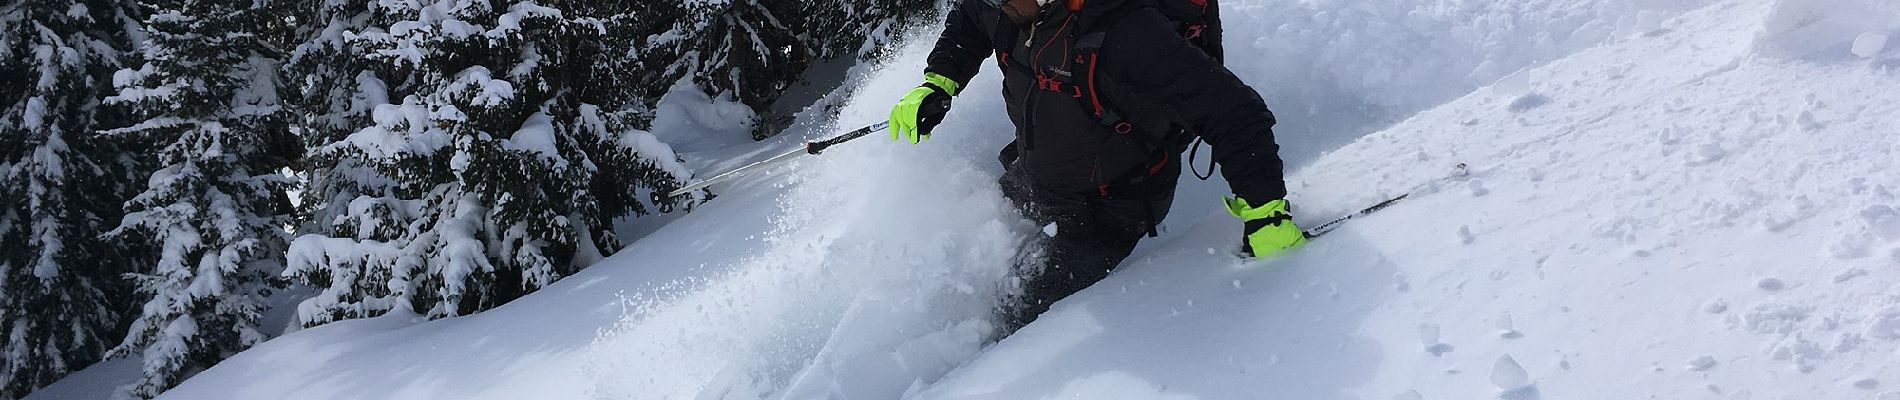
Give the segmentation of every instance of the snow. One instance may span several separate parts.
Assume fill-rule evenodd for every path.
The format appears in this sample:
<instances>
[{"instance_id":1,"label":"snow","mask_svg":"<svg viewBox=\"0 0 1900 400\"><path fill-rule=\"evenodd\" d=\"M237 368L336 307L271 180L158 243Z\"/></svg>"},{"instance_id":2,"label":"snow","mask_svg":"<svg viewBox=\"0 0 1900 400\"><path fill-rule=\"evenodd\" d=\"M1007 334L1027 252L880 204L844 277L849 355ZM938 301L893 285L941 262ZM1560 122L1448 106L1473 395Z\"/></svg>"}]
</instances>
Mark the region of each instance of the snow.
<instances>
[{"instance_id":1,"label":"snow","mask_svg":"<svg viewBox=\"0 0 1900 400\"><path fill-rule=\"evenodd\" d=\"M1223 24L1227 53L1242 62L1229 62L1230 68L1259 91L1274 109L1283 157L1294 166L1303 165L1359 137L1401 121L1407 117L1513 75L1522 78L1525 70L1595 46L1657 31L1664 20L1712 2L1708 0L1542 0L1474 1L1438 0L1347 1L1221 0Z\"/></svg>"},{"instance_id":2,"label":"snow","mask_svg":"<svg viewBox=\"0 0 1900 400\"><path fill-rule=\"evenodd\" d=\"M776 146L785 146L803 138L788 134L766 142L768 146L752 145L751 133L758 117L749 107L728 96L713 97L700 90L688 77L678 80L661 99L654 111L654 120L649 131L631 130L620 133L618 144L652 158L664 171L675 176L690 177L696 172L703 177L751 163L779 150ZM684 163L676 161L676 157L685 159Z\"/></svg>"},{"instance_id":3,"label":"snow","mask_svg":"<svg viewBox=\"0 0 1900 400\"><path fill-rule=\"evenodd\" d=\"M679 161L679 157L674 148L661 140L653 133L634 129L628 129L620 133L616 143L624 148L630 149L655 163L660 169L671 176L683 178L692 176L690 168L685 164Z\"/></svg>"},{"instance_id":4,"label":"snow","mask_svg":"<svg viewBox=\"0 0 1900 400\"><path fill-rule=\"evenodd\" d=\"M442 295L446 300L436 302L435 309L419 310L430 316L455 316L460 314L459 310L452 308L459 304L459 299L467 290L465 285L470 275L477 273L492 273L496 270L487 257L485 244L478 234L488 210L477 193L463 193L443 200L455 204L445 210L450 216L436 221L437 226L414 240L411 245L428 249L426 266L436 270L443 281ZM523 267L524 274L532 273L541 268Z\"/></svg>"},{"instance_id":5,"label":"snow","mask_svg":"<svg viewBox=\"0 0 1900 400\"><path fill-rule=\"evenodd\" d=\"M1499 357L1495 362L1490 375L1490 382L1501 390L1510 390L1522 388L1531 385L1531 381L1526 371L1517 361L1507 354Z\"/></svg>"},{"instance_id":6,"label":"snow","mask_svg":"<svg viewBox=\"0 0 1900 400\"><path fill-rule=\"evenodd\" d=\"M372 112L372 121L376 124L349 135L344 140L321 147L320 152L335 152L347 149L361 152L367 157L385 159L412 155L419 156L430 155L450 145L451 135L437 127L436 119L459 120L465 117L450 105L433 111L416 96L409 96L400 104L383 104L375 105ZM365 85L366 90L371 86Z\"/></svg>"},{"instance_id":7,"label":"snow","mask_svg":"<svg viewBox=\"0 0 1900 400\"><path fill-rule=\"evenodd\" d=\"M112 399L122 384L135 381L142 373L140 360L129 358L122 358L102 361L72 374L53 384L29 394L24 400L89 400ZM106 381L112 384L99 384Z\"/></svg>"},{"instance_id":8,"label":"snow","mask_svg":"<svg viewBox=\"0 0 1900 400\"><path fill-rule=\"evenodd\" d=\"M281 100L278 96L281 89L278 83L282 81L278 74L278 65L271 60L258 56L246 58L245 65L240 71L239 77L247 81L232 97L232 114L240 116L256 116L271 115L281 109Z\"/></svg>"},{"instance_id":9,"label":"snow","mask_svg":"<svg viewBox=\"0 0 1900 400\"><path fill-rule=\"evenodd\" d=\"M750 141L752 128L757 118L750 108L730 98L714 98L706 94L691 82L690 78L681 78L658 103L651 131L661 141L672 146L679 151L688 153L729 147Z\"/></svg>"},{"instance_id":10,"label":"snow","mask_svg":"<svg viewBox=\"0 0 1900 400\"><path fill-rule=\"evenodd\" d=\"M640 155L643 159L651 162L668 175L684 180L692 176L692 171L680 159L673 146L661 141L651 132L628 128L615 132L608 126L606 113L596 105L584 104L580 107L577 124L580 130L598 137L613 138L615 143ZM591 167L592 160L583 162ZM639 236L626 236L628 240Z\"/></svg>"},{"instance_id":11,"label":"snow","mask_svg":"<svg viewBox=\"0 0 1900 400\"><path fill-rule=\"evenodd\" d=\"M1106 371L1069 382L1059 392L1040 398L1047 400L1070 399L1141 399L1164 400L1193 400L1198 398L1188 395L1172 393L1131 373L1116 371Z\"/></svg>"},{"instance_id":12,"label":"snow","mask_svg":"<svg viewBox=\"0 0 1900 400\"><path fill-rule=\"evenodd\" d=\"M65 14L69 18L90 20L89 9L86 5L79 3L71 4Z\"/></svg>"},{"instance_id":13,"label":"snow","mask_svg":"<svg viewBox=\"0 0 1900 400\"><path fill-rule=\"evenodd\" d=\"M1900 32L1900 3L1884 0L1779 0L1767 18L1762 38L1763 53L1775 56L1821 58L1846 58L1854 54L1855 41L1868 32Z\"/></svg>"},{"instance_id":14,"label":"snow","mask_svg":"<svg viewBox=\"0 0 1900 400\"><path fill-rule=\"evenodd\" d=\"M381 297L365 299L346 299L352 292L351 283L366 273L382 269L413 273L412 260L403 260L403 250L395 245L376 241L326 237L319 235L304 235L293 240L288 248L284 276L317 273L329 265L344 264L354 267L350 269L335 269L331 287L316 289L320 291L297 304L297 324L301 326L330 322L336 318L326 311L352 304L361 305L347 310L354 315L370 315L373 311L394 310L407 310L408 296L412 294L407 284L411 276L406 274L383 277L389 281L388 293ZM348 260L340 263L332 260Z\"/></svg>"},{"instance_id":15,"label":"snow","mask_svg":"<svg viewBox=\"0 0 1900 400\"><path fill-rule=\"evenodd\" d=\"M560 150L556 147L554 127L552 120L545 112L537 112L524 120L521 127L509 138L502 141L503 148L513 150L535 153L547 158L559 160Z\"/></svg>"},{"instance_id":16,"label":"snow","mask_svg":"<svg viewBox=\"0 0 1900 400\"><path fill-rule=\"evenodd\" d=\"M30 131L37 131L46 128L45 122L46 112L46 103L43 97L36 96L30 98L25 101L25 105L21 115L21 122L20 127Z\"/></svg>"},{"instance_id":17,"label":"snow","mask_svg":"<svg viewBox=\"0 0 1900 400\"><path fill-rule=\"evenodd\" d=\"M521 24L524 20L542 18L558 19L563 15L560 10L539 5L532 1L524 1L511 4L507 12L498 17L494 28L485 33L486 36L495 39L503 39L523 29Z\"/></svg>"},{"instance_id":18,"label":"snow","mask_svg":"<svg viewBox=\"0 0 1900 400\"><path fill-rule=\"evenodd\" d=\"M1286 114L1287 127L1389 126L1340 147L1310 145L1307 164L1289 178L1300 224L1308 226L1405 192L1413 196L1274 261L1247 261L1232 256L1241 225L1220 211L1221 182L1185 182L1162 238L1148 239L1116 273L1007 339L986 345L987 316L1023 241L1041 230L1015 217L996 189L994 151L1007 140L994 71L979 76L933 140L922 145L860 141L718 188L720 196L598 264L521 300L481 314L425 323L406 312L308 329L267 342L193 378L163 398L418 398L498 399L801 398L1532 399L1543 398L1900 399L1890 378L1900 373L1900 237L1896 237L1900 98L1895 71L1852 56L1855 37L1897 21L1878 0L1583 1L1299 3L1325 13L1286 12L1263 0L1229 4L1230 44L1265 43L1230 60ZM835 122L790 132L748 150L737 141L677 147L687 154L757 155L883 118L890 102L915 85L928 43L915 41L864 83ZM668 113L649 136L678 145L702 133L739 137L739 114L707 98ZM297 241L291 266L308 251L356 252L360 243ZM1438 181L1458 163L1470 165L1469 177ZM1302 104L1376 106L1314 112ZM723 169L717 161L689 165L701 174ZM1542 105L1512 108L1533 93Z\"/></svg>"},{"instance_id":19,"label":"snow","mask_svg":"<svg viewBox=\"0 0 1900 400\"><path fill-rule=\"evenodd\" d=\"M355 112L373 110L378 106L390 104L387 85L371 71L366 70L359 73L355 79L358 86L357 90L353 92L350 101L350 111Z\"/></svg>"},{"instance_id":20,"label":"snow","mask_svg":"<svg viewBox=\"0 0 1900 400\"><path fill-rule=\"evenodd\" d=\"M1889 38L1888 34L1877 32L1866 32L1857 37L1854 41L1851 48L1852 53L1863 58L1873 58L1881 54L1886 48L1888 44Z\"/></svg>"},{"instance_id":21,"label":"snow","mask_svg":"<svg viewBox=\"0 0 1900 400\"><path fill-rule=\"evenodd\" d=\"M516 91L512 83L505 80L494 79L488 69L482 66L472 66L456 74L456 78L446 85L444 92L468 96L468 104L484 107L498 106L508 104L509 100L515 97Z\"/></svg>"}]
</instances>

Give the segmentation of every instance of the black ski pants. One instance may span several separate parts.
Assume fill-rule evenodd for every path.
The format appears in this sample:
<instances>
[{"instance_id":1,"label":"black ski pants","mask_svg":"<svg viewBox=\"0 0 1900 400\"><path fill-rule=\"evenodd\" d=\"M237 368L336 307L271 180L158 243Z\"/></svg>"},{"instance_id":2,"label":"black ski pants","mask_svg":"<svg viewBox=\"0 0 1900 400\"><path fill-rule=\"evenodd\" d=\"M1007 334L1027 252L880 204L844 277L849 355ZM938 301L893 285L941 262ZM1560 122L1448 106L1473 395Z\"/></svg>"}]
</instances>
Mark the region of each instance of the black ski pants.
<instances>
[{"instance_id":1,"label":"black ski pants","mask_svg":"<svg viewBox=\"0 0 1900 400\"><path fill-rule=\"evenodd\" d=\"M1118 199L1084 195L1067 195L1039 189L1015 163L1010 163L999 182L1003 192L1025 216L1044 230L1035 234L1035 242L1029 244L1031 250L1017 260L1015 271L1022 284L1022 292L1005 302L1001 313L1003 334L1007 335L1026 325L1048 310L1052 304L1102 280L1132 253L1137 244L1166 214L1173 200L1172 181L1162 193L1141 199ZM1048 224L1055 224L1054 237L1046 235Z\"/></svg>"}]
</instances>

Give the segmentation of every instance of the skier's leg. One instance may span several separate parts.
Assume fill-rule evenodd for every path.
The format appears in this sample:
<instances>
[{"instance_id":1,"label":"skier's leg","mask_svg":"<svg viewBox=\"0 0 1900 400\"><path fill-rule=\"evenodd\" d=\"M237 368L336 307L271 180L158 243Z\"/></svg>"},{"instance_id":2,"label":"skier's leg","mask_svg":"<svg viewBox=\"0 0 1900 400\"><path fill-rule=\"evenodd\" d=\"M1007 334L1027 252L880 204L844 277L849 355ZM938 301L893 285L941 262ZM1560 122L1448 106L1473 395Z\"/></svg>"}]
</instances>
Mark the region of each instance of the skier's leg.
<instances>
[{"instance_id":1,"label":"skier's leg","mask_svg":"<svg viewBox=\"0 0 1900 400\"><path fill-rule=\"evenodd\" d=\"M1024 283L1042 271L1050 239L1041 232L1035 232L1025 239L1012 261L1011 278L1002 289L1003 298L997 306L998 326L1002 328L1001 336L1007 336L1021 326L1016 321L1023 299ZM997 180L1002 193L1024 218L1040 228L1058 221L1051 209L1053 202L1037 199L1036 192L1030 179L1012 160L1005 159L1005 173ZM1004 150L1004 154L1013 153L1013 146Z\"/></svg>"},{"instance_id":2,"label":"skier's leg","mask_svg":"<svg viewBox=\"0 0 1900 400\"><path fill-rule=\"evenodd\" d=\"M1148 230L1151 219L1159 219L1172 198L1157 201L1115 200L1065 201L1058 199L1038 198L1037 214L1048 217L1045 223L1056 223L1056 235L1041 242L1042 255L1040 268L1026 268L1018 271L1023 278L1022 294L1008 304L1003 323L1004 333L1008 334L1033 321L1054 303L1102 280L1129 255Z\"/></svg>"}]
</instances>

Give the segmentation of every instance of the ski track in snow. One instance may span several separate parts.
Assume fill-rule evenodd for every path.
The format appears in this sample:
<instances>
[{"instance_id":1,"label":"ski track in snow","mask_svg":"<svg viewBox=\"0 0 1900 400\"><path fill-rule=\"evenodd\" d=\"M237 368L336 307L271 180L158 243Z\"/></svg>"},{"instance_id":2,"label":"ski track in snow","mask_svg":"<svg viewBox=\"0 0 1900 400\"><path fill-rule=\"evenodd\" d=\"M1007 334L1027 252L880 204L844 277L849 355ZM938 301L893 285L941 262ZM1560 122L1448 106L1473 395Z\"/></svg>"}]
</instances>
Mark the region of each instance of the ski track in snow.
<instances>
[{"instance_id":1,"label":"ski track in snow","mask_svg":"<svg viewBox=\"0 0 1900 400\"><path fill-rule=\"evenodd\" d=\"M1286 50L1275 31L1367 33L1338 43L1366 43L1377 32L1488 29L1522 33L1553 26L1610 43L1536 44L1553 37L1467 48L1428 38L1402 39L1444 55L1535 50L1549 56L1484 56L1489 73L1468 65L1349 67L1329 71L1374 91L1395 71L1424 74L1393 80L1446 79L1428 88L1404 86L1354 101L1405 110L1405 120L1316 158L1289 179L1300 221L1308 226L1430 183L1458 163L1470 164L1469 176L1424 186L1403 203L1348 225L1284 260L1244 262L1230 255L1240 226L1218 210L1222 182L1186 182L1162 238L1148 239L1114 276L1067 300L1016 335L983 349L987 315L1021 240L1043 231L1016 218L994 189L994 152L1006 139L993 71L980 76L937 136L920 146L890 144L874 137L718 189L721 196L597 266L517 302L476 316L424 323L403 315L331 324L268 342L190 380L165 399L250 398L953 399L1479 399L1483 398L1900 399L1900 232L1900 117L1900 49L1868 50L1869 33L1900 34L1900 8L1877 0L1726 0L1670 3L1651 10L1616 1L1522 5L1544 17L1467 25L1443 22L1466 15L1421 1L1410 15L1387 8L1331 9L1327 22L1382 17L1397 25L1324 23L1258 14L1267 2L1239 2L1227 17L1284 22L1233 29L1228 41ZM882 69L857 71L865 84L835 124L838 132L878 121L890 101L914 85L927 44L919 41ZM1255 81L1262 70L1236 67L1277 104L1297 103L1311 87L1273 88ZM1314 60L1362 60L1381 46L1342 47ZM791 132L753 154L822 135ZM1282 125L1325 114L1291 112Z\"/></svg>"}]
</instances>

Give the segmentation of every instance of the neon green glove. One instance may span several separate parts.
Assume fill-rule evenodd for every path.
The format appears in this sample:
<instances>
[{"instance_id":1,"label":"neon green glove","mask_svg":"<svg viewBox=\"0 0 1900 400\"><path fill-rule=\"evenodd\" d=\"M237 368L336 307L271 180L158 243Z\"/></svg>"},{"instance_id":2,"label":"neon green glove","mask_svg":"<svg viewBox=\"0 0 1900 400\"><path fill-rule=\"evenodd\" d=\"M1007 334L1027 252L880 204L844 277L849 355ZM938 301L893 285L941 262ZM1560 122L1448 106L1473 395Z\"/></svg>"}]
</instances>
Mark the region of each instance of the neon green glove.
<instances>
[{"instance_id":1,"label":"neon green glove","mask_svg":"<svg viewBox=\"0 0 1900 400\"><path fill-rule=\"evenodd\" d=\"M1306 243L1305 233L1295 225L1289 212L1289 203L1283 199L1274 200L1258 206L1237 197L1228 197L1223 200L1230 213L1244 222L1244 234L1242 244L1242 254L1249 257L1271 258L1277 257L1302 246Z\"/></svg>"},{"instance_id":2,"label":"neon green glove","mask_svg":"<svg viewBox=\"0 0 1900 400\"><path fill-rule=\"evenodd\" d=\"M890 133L893 141L907 140L913 144L927 140L932 130L941 123L951 106L951 99L957 94L960 85L954 80L935 73L925 73L925 83L909 92L893 109L890 118Z\"/></svg>"}]
</instances>

